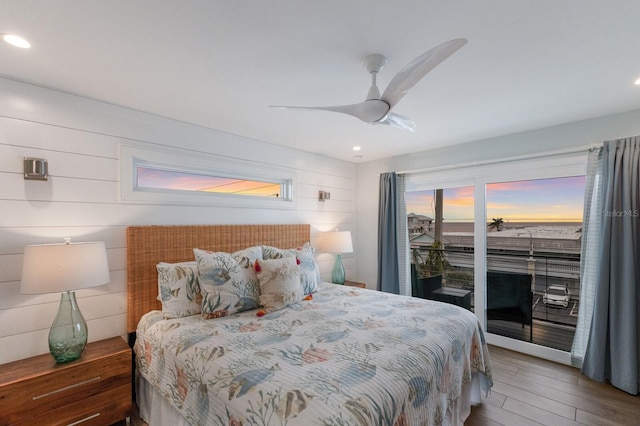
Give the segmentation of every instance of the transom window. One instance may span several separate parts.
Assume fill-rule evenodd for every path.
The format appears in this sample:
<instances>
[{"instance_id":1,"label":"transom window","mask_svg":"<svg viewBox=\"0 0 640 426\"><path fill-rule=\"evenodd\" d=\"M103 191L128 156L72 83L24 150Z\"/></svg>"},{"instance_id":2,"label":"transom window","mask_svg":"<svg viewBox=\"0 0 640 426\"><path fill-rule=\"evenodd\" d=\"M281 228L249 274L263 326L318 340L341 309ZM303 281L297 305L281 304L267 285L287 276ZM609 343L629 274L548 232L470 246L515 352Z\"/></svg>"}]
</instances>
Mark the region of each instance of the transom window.
<instances>
[{"instance_id":1,"label":"transom window","mask_svg":"<svg viewBox=\"0 0 640 426\"><path fill-rule=\"evenodd\" d=\"M121 200L125 202L163 204L186 204L228 206L248 208L296 209L296 203L294 199L296 174L295 169L242 159L187 151L146 149L141 147L121 145L122 178L121 183Z\"/></svg>"},{"instance_id":2,"label":"transom window","mask_svg":"<svg viewBox=\"0 0 640 426\"><path fill-rule=\"evenodd\" d=\"M273 180L257 180L206 174L164 169L157 166L143 165L136 165L136 190L163 190L207 192L248 196L269 197L279 198L283 196L286 182Z\"/></svg>"}]
</instances>

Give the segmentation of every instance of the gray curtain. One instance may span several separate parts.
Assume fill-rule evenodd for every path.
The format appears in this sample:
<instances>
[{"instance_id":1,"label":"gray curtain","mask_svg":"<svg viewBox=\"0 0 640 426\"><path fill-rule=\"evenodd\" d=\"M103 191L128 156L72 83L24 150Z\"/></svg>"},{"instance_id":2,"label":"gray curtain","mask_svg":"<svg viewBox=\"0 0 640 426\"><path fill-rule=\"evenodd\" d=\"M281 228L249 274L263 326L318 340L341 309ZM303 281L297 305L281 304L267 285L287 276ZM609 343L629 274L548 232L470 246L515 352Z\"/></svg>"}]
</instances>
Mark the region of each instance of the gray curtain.
<instances>
[{"instance_id":1,"label":"gray curtain","mask_svg":"<svg viewBox=\"0 0 640 426\"><path fill-rule=\"evenodd\" d=\"M397 241L398 263L399 294L411 297L410 258L410 252L408 234L408 229L406 203L405 195L406 189L404 174L396 174L396 231Z\"/></svg>"},{"instance_id":2,"label":"gray curtain","mask_svg":"<svg viewBox=\"0 0 640 426\"><path fill-rule=\"evenodd\" d=\"M600 271L596 285L592 319L589 339L582 367L582 373L596 381L610 381L612 385L632 394L638 394L640 379L640 284L640 136L605 142L603 153L603 189L602 234L600 262Z\"/></svg>"},{"instance_id":3,"label":"gray curtain","mask_svg":"<svg viewBox=\"0 0 640 426\"><path fill-rule=\"evenodd\" d=\"M580 368L582 366L590 332L595 298L595 291L599 277L601 256L603 196L602 183L602 147L589 150L585 188L581 249L580 272L580 303L576 328L572 345L571 357L572 365Z\"/></svg>"},{"instance_id":4,"label":"gray curtain","mask_svg":"<svg viewBox=\"0 0 640 426\"><path fill-rule=\"evenodd\" d=\"M399 280L398 276L399 269L396 224L396 206L397 202L396 179L396 174L393 172L381 174L379 188L378 242L378 276L377 289L382 291L397 294L399 293Z\"/></svg>"}]
</instances>

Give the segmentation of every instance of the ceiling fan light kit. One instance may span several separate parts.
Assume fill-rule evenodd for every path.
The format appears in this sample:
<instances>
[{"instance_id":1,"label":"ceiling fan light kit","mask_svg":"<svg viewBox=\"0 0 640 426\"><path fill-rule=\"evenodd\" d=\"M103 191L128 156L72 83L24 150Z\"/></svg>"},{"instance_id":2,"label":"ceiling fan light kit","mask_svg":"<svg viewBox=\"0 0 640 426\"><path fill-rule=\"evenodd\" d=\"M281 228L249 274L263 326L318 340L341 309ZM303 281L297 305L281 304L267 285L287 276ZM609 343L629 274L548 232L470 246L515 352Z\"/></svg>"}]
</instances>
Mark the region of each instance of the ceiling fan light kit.
<instances>
[{"instance_id":1,"label":"ceiling fan light kit","mask_svg":"<svg viewBox=\"0 0 640 426\"><path fill-rule=\"evenodd\" d=\"M366 98L363 102L347 105L315 107L285 106L274 106L278 108L305 110L320 110L343 113L353 116L369 124L384 124L414 132L415 123L409 118L391 111L404 95L428 73L467 43L466 39L459 38L451 40L441 44L423 53L399 71L381 95L376 83L376 76L383 68L387 62L387 58L380 54L373 54L363 58L363 65L370 74L372 82Z\"/></svg>"}]
</instances>

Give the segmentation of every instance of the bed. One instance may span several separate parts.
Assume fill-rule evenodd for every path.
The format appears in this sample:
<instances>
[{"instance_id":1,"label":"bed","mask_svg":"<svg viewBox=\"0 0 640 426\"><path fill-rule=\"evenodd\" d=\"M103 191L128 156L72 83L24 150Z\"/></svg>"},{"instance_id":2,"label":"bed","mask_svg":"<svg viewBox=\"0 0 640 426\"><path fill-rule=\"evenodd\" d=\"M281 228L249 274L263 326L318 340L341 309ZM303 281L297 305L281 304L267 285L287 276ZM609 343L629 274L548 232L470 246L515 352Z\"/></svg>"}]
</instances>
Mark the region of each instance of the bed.
<instances>
[{"instance_id":1,"label":"bed","mask_svg":"<svg viewBox=\"0 0 640 426\"><path fill-rule=\"evenodd\" d=\"M160 263L177 264L194 261L194 248L203 249L197 261L202 270L202 259L220 253L234 253L252 247L264 247L263 253L298 253L310 239L310 225L214 225L210 226L135 226L127 229L128 307L127 323L136 358L136 397L141 417L151 425L406 425L461 425L470 411L470 406L480 402L492 386L491 370L486 343L476 317L465 309L439 302L320 282L313 289L305 288L303 296L286 305L268 309L242 301L225 305L224 314L206 315L202 312L167 317L158 286ZM282 257L273 263L288 264L286 270L309 268L308 278L317 274L317 266L298 254L293 262L289 256L271 256L268 260L256 260L264 268L256 272L260 278L271 268L269 260ZM246 309L233 313L228 308L241 305ZM176 289L164 295L170 298L180 294ZM188 273L179 276L192 284Z\"/></svg>"}]
</instances>

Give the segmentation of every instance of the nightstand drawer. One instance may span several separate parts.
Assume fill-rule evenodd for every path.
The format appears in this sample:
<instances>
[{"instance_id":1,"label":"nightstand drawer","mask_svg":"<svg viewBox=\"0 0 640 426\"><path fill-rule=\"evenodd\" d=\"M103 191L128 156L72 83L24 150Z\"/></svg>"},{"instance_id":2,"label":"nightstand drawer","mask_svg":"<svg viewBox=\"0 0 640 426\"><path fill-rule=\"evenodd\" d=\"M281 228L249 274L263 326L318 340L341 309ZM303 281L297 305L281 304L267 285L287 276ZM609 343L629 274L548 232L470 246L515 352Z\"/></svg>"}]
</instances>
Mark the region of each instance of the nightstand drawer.
<instances>
[{"instance_id":1,"label":"nightstand drawer","mask_svg":"<svg viewBox=\"0 0 640 426\"><path fill-rule=\"evenodd\" d=\"M83 424L110 424L129 416L131 404L131 351L122 339L116 338L90 344L81 358L66 364L56 364L49 354L44 355L3 365L0 377L0 424L68 424L87 419Z\"/></svg>"},{"instance_id":2,"label":"nightstand drawer","mask_svg":"<svg viewBox=\"0 0 640 426\"><path fill-rule=\"evenodd\" d=\"M99 426L110 425L130 416L131 400L131 384L126 384L103 393L94 395L88 398L66 405L32 418L11 425L13 426L50 425L67 425L71 424L80 426Z\"/></svg>"}]
</instances>

